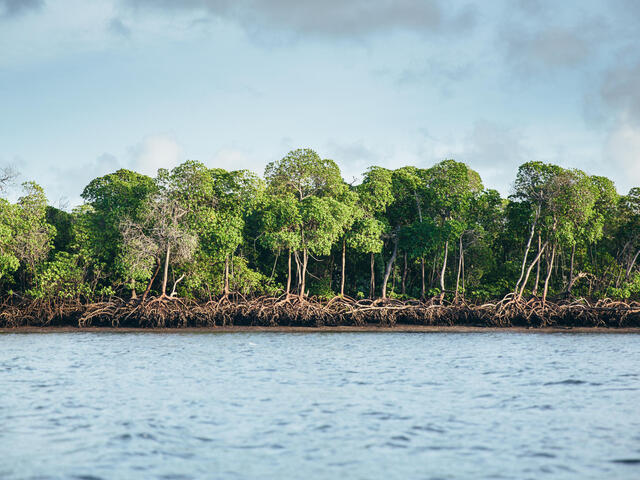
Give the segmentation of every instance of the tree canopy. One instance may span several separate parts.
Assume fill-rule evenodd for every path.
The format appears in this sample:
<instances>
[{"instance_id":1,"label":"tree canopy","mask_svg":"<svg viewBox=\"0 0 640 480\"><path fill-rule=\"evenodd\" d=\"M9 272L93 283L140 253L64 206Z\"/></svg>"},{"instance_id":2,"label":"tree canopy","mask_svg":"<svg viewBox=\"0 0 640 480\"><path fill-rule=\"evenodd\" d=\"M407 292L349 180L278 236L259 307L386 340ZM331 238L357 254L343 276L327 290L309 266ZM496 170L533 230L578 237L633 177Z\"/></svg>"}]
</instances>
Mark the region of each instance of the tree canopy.
<instances>
[{"instance_id":1,"label":"tree canopy","mask_svg":"<svg viewBox=\"0 0 640 480\"><path fill-rule=\"evenodd\" d=\"M246 170L227 170L189 159L171 170L159 169L155 178L124 169L94 179L83 189L84 204L69 212L49 206L43 189L34 182L24 182L22 195L14 203L3 197L16 172L0 169L0 288L3 296L18 295L27 298L90 301L111 296L209 299L232 295L335 296L382 298L488 299L511 294L519 297L562 298L571 297L640 299L640 186L620 195L609 178L534 160L520 166L508 199L484 185L479 174L463 162L447 159L426 167L402 166L393 170L374 165L364 172L359 184L346 184L336 162L322 157L310 149L297 149L266 165L263 177Z\"/></svg>"}]
</instances>

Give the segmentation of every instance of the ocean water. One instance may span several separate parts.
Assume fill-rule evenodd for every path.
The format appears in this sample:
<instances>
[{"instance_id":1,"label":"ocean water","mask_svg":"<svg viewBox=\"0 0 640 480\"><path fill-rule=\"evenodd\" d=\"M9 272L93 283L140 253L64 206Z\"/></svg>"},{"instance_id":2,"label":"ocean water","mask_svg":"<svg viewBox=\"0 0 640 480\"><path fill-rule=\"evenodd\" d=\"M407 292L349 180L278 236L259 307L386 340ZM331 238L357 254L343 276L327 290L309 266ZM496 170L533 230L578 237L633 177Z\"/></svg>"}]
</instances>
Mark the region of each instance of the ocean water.
<instances>
[{"instance_id":1,"label":"ocean water","mask_svg":"<svg viewBox=\"0 0 640 480\"><path fill-rule=\"evenodd\" d=\"M496 333L301 333L255 332L229 333L106 333L0 334L0 479L132 479L255 479L471 479L541 479L640 479L640 334Z\"/></svg>"}]
</instances>

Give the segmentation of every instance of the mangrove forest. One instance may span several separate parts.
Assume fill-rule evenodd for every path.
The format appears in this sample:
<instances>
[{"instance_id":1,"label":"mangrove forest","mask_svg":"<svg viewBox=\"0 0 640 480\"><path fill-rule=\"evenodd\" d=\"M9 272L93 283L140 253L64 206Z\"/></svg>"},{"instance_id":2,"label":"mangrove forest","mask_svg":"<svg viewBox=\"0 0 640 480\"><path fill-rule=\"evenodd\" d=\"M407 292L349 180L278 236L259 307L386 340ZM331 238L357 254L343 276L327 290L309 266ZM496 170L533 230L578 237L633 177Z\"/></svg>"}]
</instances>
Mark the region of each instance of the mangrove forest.
<instances>
[{"instance_id":1,"label":"mangrove forest","mask_svg":"<svg viewBox=\"0 0 640 480\"><path fill-rule=\"evenodd\" d=\"M520 166L507 199L484 185L479 174L465 164L448 158L426 169L409 166L392 169L373 166L365 171L359 184L345 182L336 163L309 149L298 149L267 165L262 177L248 170L229 171L189 160L171 170L159 169L155 178L124 169L93 179L82 191L83 204L68 212L49 205L44 190L32 180L22 184L22 195L14 202L8 200L7 188L16 182L14 172L5 168L0 176L0 327L39 325L167 327L233 325L338 325L393 324L511 326L640 326L640 187L620 193L608 178L533 160Z\"/></svg>"}]
</instances>

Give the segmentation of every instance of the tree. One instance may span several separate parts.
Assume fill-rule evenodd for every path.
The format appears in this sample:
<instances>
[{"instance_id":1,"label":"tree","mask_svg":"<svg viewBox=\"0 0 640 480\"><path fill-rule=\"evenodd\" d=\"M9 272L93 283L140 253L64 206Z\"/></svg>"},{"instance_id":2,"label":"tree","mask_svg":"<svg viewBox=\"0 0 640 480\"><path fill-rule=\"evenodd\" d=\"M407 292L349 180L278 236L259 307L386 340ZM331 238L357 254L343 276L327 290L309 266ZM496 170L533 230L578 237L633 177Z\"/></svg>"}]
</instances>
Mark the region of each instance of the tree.
<instances>
[{"instance_id":1,"label":"tree","mask_svg":"<svg viewBox=\"0 0 640 480\"><path fill-rule=\"evenodd\" d=\"M514 191L512 198L523 203L531 219L530 232L525 248L520 274L515 287L516 298L521 298L532 268L537 264L547 244L540 246L537 255L530 265L525 277L525 272L528 256L538 223L542 214L542 210L549 200L553 190L551 180L563 170L559 167L537 161L535 162L527 162L519 167L514 186Z\"/></svg>"},{"instance_id":2,"label":"tree","mask_svg":"<svg viewBox=\"0 0 640 480\"><path fill-rule=\"evenodd\" d=\"M46 214L47 200L43 188L34 182L26 182L22 184L24 194L18 199L14 225L12 247L14 255L20 262L23 267L23 288L27 288L27 281L35 275L37 267L46 259L52 246L52 241L55 235L55 228L46 222Z\"/></svg>"},{"instance_id":3,"label":"tree","mask_svg":"<svg viewBox=\"0 0 640 480\"><path fill-rule=\"evenodd\" d=\"M0 168L0 193L4 193L6 190L12 183L18 175L18 174L12 167L8 166L6 167Z\"/></svg>"},{"instance_id":4,"label":"tree","mask_svg":"<svg viewBox=\"0 0 640 480\"><path fill-rule=\"evenodd\" d=\"M86 211L87 220L86 225L92 231L86 238L91 242L89 247L96 262L105 265L108 270L108 274L113 284L128 284L134 297L137 277L132 275L133 271L127 263L124 240L122 236L121 223L125 220L135 223L140 219L140 215L150 196L158 192L158 187L152 178L126 169L121 169L113 173L92 180L85 188L81 196L92 208Z\"/></svg>"},{"instance_id":5,"label":"tree","mask_svg":"<svg viewBox=\"0 0 640 480\"><path fill-rule=\"evenodd\" d=\"M288 200L298 212L297 219L299 217L297 250L294 250L299 282L299 296L302 300L306 293L306 276L309 254L320 255L327 255L336 241L344 230L343 226L349 221L349 207L342 200L346 186L341 177L339 168L332 160L322 159L311 149L299 149L290 152L282 159L266 166L265 175L269 194Z\"/></svg>"},{"instance_id":6,"label":"tree","mask_svg":"<svg viewBox=\"0 0 640 480\"><path fill-rule=\"evenodd\" d=\"M425 176L427 210L433 219L439 230L439 236L444 243L444 249L440 279L441 300L445 292L445 278L450 241L461 240L461 236L466 229L466 217L474 197L482 192L483 186L479 174L462 163L449 159L441 162L426 171ZM460 254L462 257L462 243L460 242Z\"/></svg>"},{"instance_id":7,"label":"tree","mask_svg":"<svg viewBox=\"0 0 640 480\"><path fill-rule=\"evenodd\" d=\"M17 270L20 265L20 261L16 254L14 246L14 242L18 212L16 207L3 198L0 198L0 281Z\"/></svg>"},{"instance_id":8,"label":"tree","mask_svg":"<svg viewBox=\"0 0 640 480\"><path fill-rule=\"evenodd\" d=\"M120 228L124 242L126 263L131 277L135 275L140 271L144 271L148 276L155 263L156 269L143 296L144 301L160 268L163 269L160 300L167 298L167 286L169 269L170 265L177 265L190 261L196 248L197 238L185 228L184 221L187 210L164 189L159 192L149 197L135 220L128 218L122 221ZM182 280L183 276L175 281L170 297L174 296L177 283Z\"/></svg>"},{"instance_id":9,"label":"tree","mask_svg":"<svg viewBox=\"0 0 640 480\"><path fill-rule=\"evenodd\" d=\"M640 257L640 187L635 187L630 190L628 194L621 199L620 204L620 208L623 220L619 231L622 239L624 239L624 245L621 251L620 257L625 267L623 268L625 281L629 280L630 276Z\"/></svg>"},{"instance_id":10,"label":"tree","mask_svg":"<svg viewBox=\"0 0 640 480\"><path fill-rule=\"evenodd\" d=\"M276 196L272 195L265 195L258 206L258 223L260 232L260 241L267 248L276 253L276 262L280 252L284 250L288 253L287 276L285 292L288 298L291 292L292 274L292 252L300 250L300 231L302 223L301 213L298 208L296 199L293 194Z\"/></svg>"},{"instance_id":11,"label":"tree","mask_svg":"<svg viewBox=\"0 0 640 480\"><path fill-rule=\"evenodd\" d=\"M384 246L383 236L389 229L386 216L386 210L393 200L392 183L392 171L381 167L372 166L368 169L364 176L362 183L357 187L358 203L361 213L355 223L352 233L349 238L349 242L356 251L370 255L370 284L369 295L371 299L375 297L375 254L380 253Z\"/></svg>"},{"instance_id":12,"label":"tree","mask_svg":"<svg viewBox=\"0 0 640 480\"><path fill-rule=\"evenodd\" d=\"M199 162L188 161L170 171L161 171L162 181L175 199L186 209L185 224L199 238L198 247L200 255L205 261L217 264L223 264L223 295L229 295L230 264L236 251L243 241L243 233L246 217L250 215L263 188L262 183L259 178L247 170L231 171L220 169L209 169Z\"/></svg>"}]
</instances>

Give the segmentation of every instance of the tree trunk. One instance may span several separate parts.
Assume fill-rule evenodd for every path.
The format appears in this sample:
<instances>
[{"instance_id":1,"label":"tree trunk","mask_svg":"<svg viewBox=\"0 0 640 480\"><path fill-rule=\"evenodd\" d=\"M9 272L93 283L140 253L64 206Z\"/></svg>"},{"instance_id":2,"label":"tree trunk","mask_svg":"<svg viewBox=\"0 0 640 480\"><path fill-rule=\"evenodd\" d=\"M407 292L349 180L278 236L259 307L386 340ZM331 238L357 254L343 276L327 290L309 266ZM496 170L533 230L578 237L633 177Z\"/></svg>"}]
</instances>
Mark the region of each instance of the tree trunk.
<instances>
[{"instance_id":1,"label":"tree trunk","mask_svg":"<svg viewBox=\"0 0 640 480\"><path fill-rule=\"evenodd\" d=\"M274 277L276 268L280 253L280 249L278 249L275 256L274 263L272 269L271 276L270 274L269 280L272 280Z\"/></svg>"},{"instance_id":2,"label":"tree trunk","mask_svg":"<svg viewBox=\"0 0 640 480\"><path fill-rule=\"evenodd\" d=\"M223 294L226 298L229 294L229 257L227 254L225 258L224 273L224 281Z\"/></svg>"},{"instance_id":3,"label":"tree trunk","mask_svg":"<svg viewBox=\"0 0 640 480\"><path fill-rule=\"evenodd\" d=\"M640 255L640 250L637 251L637 252L630 263L626 271L625 277L625 281L629 281L630 274L637 260Z\"/></svg>"},{"instance_id":4,"label":"tree trunk","mask_svg":"<svg viewBox=\"0 0 640 480\"><path fill-rule=\"evenodd\" d=\"M131 285L131 300L133 300L137 299L137 296L135 288L135 278L134 280L132 277L130 287Z\"/></svg>"},{"instance_id":5,"label":"tree trunk","mask_svg":"<svg viewBox=\"0 0 640 480\"><path fill-rule=\"evenodd\" d=\"M571 254L570 263L569 280L567 288L567 294L571 296L571 290L574 283L574 265L575 251L576 247L574 242Z\"/></svg>"},{"instance_id":6,"label":"tree trunk","mask_svg":"<svg viewBox=\"0 0 640 480\"><path fill-rule=\"evenodd\" d=\"M523 282L518 292L516 292L517 296L517 300L521 298L528 282L528 279L533 268L537 263L538 267L538 270L540 270L539 265L541 256L548 244L548 242L545 242L541 249L540 248L537 255L528 268Z\"/></svg>"},{"instance_id":7,"label":"tree trunk","mask_svg":"<svg viewBox=\"0 0 640 480\"><path fill-rule=\"evenodd\" d=\"M464 254L464 250L462 250L461 255L462 255L461 266L462 287L461 291L462 293L462 298L464 302L465 296L465 290L466 292L465 285L465 265Z\"/></svg>"},{"instance_id":8,"label":"tree trunk","mask_svg":"<svg viewBox=\"0 0 640 480\"><path fill-rule=\"evenodd\" d=\"M406 295L406 279L408 270L407 263L407 254L405 250L404 254L404 258L403 273L401 283L401 291L402 295Z\"/></svg>"},{"instance_id":9,"label":"tree trunk","mask_svg":"<svg viewBox=\"0 0 640 480\"><path fill-rule=\"evenodd\" d=\"M430 288L433 288L435 279L436 279L436 270L438 254L436 253L435 252L434 257L432 264L432 271L430 277Z\"/></svg>"},{"instance_id":10,"label":"tree trunk","mask_svg":"<svg viewBox=\"0 0 640 480\"><path fill-rule=\"evenodd\" d=\"M524 257L522 263L521 269L521 273L516 285L514 292L515 293L519 292L519 288L524 276L528 254L531 246L532 239L534 235L540 210L539 205L536 210L536 214L533 222L531 228L530 233L526 247Z\"/></svg>"},{"instance_id":11,"label":"tree trunk","mask_svg":"<svg viewBox=\"0 0 640 480\"><path fill-rule=\"evenodd\" d=\"M343 240L342 244L341 275L340 296L344 296L345 275L346 255L346 240L344 237Z\"/></svg>"},{"instance_id":12,"label":"tree trunk","mask_svg":"<svg viewBox=\"0 0 640 480\"><path fill-rule=\"evenodd\" d=\"M395 293L397 274L397 267L394 261L394 264L392 268L391 281L392 285L391 286L391 292Z\"/></svg>"},{"instance_id":13,"label":"tree trunk","mask_svg":"<svg viewBox=\"0 0 640 480\"><path fill-rule=\"evenodd\" d=\"M155 271L146 288L144 293L143 294L141 301L143 304L146 299L159 272L161 265L162 264L158 263Z\"/></svg>"},{"instance_id":14,"label":"tree trunk","mask_svg":"<svg viewBox=\"0 0 640 480\"><path fill-rule=\"evenodd\" d=\"M459 290L460 278L462 270L463 252L462 236L460 236L459 241L459 258L457 276L456 280L455 297L456 302L458 299L459 294Z\"/></svg>"},{"instance_id":15,"label":"tree trunk","mask_svg":"<svg viewBox=\"0 0 640 480\"><path fill-rule=\"evenodd\" d=\"M185 274L182 274L174 283L172 289L172 290L169 296L173 298L176 294L176 290L178 283L184 279L185 278Z\"/></svg>"},{"instance_id":16,"label":"tree trunk","mask_svg":"<svg viewBox=\"0 0 640 480\"><path fill-rule=\"evenodd\" d=\"M448 254L448 239L445 243L445 247L443 263L442 268L440 275L440 284L441 290L440 299L441 301L444 297L445 293L445 277L446 269Z\"/></svg>"},{"instance_id":17,"label":"tree trunk","mask_svg":"<svg viewBox=\"0 0 640 480\"><path fill-rule=\"evenodd\" d=\"M301 301L304 299L306 292L305 293L306 279L306 272L308 260L308 252L307 248L303 248L303 253L302 267L301 276L301 285L299 297Z\"/></svg>"},{"instance_id":18,"label":"tree trunk","mask_svg":"<svg viewBox=\"0 0 640 480\"><path fill-rule=\"evenodd\" d=\"M162 288L161 292L161 296L164 297L166 296L166 289L168 277L168 273L170 254L170 245L168 242L167 246L164 266L163 275Z\"/></svg>"},{"instance_id":19,"label":"tree trunk","mask_svg":"<svg viewBox=\"0 0 640 480\"><path fill-rule=\"evenodd\" d=\"M619 263L622 263L624 255L627 249L631 246L632 240L628 240L625 244L622 250L617 256L618 259L619 257ZM622 278L622 271L620 271L616 279L615 286L615 288L619 288ZM630 271L632 267L626 270Z\"/></svg>"},{"instance_id":20,"label":"tree trunk","mask_svg":"<svg viewBox=\"0 0 640 480\"><path fill-rule=\"evenodd\" d=\"M540 267L541 263L539 260L536 264L536 278L534 286L532 293L533 296L537 296L538 286L539 286L540 272ZM541 236L539 232L538 237L538 252L540 252L541 248Z\"/></svg>"},{"instance_id":21,"label":"tree trunk","mask_svg":"<svg viewBox=\"0 0 640 480\"><path fill-rule=\"evenodd\" d=\"M375 295L375 256L373 252L371 252L370 257L370 293L369 297L373 300Z\"/></svg>"},{"instance_id":22,"label":"tree trunk","mask_svg":"<svg viewBox=\"0 0 640 480\"><path fill-rule=\"evenodd\" d=\"M544 285L543 295L542 299L543 307L545 304L548 291L549 280L550 280L554 264L556 248L555 242L552 248L551 258L548 267L548 269Z\"/></svg>"},{"instance_id":23,"label":"tree trunk","mask_svg":"<svg viewBox=\"0 0 640 480\"><path fill-rule=\"evenodd\" d=\"M425 267L424 256L422 256L421 259L421 299L424 300L426 295L425 276Z\"/></svg>"},{"instance_id":24,"label":"tree trunk","mask_svg":"<svg viewBox=\"0 0 640 480\"><path fill-rule=\"evenodd\" d=\"M288 254L288 271L287 275L286 294L288 298L290 294L292 272L291 265L292 254L291 249L289 249Z\"/></svg>"},{"instance_id":25,"label":"tree trunk","mask_svg":"<svg viewBox=\"0 0 640 480\"><path fill-rule=\"evenodd\" d=\"M395 260L397 256L398 240L397 236L394 236L393 243L393 248L392 255L387 264L386 267L383 279L382 288L382 299L386 299L386 293L388 280L392 270Z\"/></svg>"},{"instance_id":26,"label":"tree trunk","mask_svg":"<svg viewBox=\"0 0 640 480\"><path fill-rule=\"evenodd\" d=\"M294 258L296 265L296 276L298 293L298 295L300 291L301 277L301 263L299 257L297 249L295 252L294 250Z\"/></svg>"}]
</instances>

